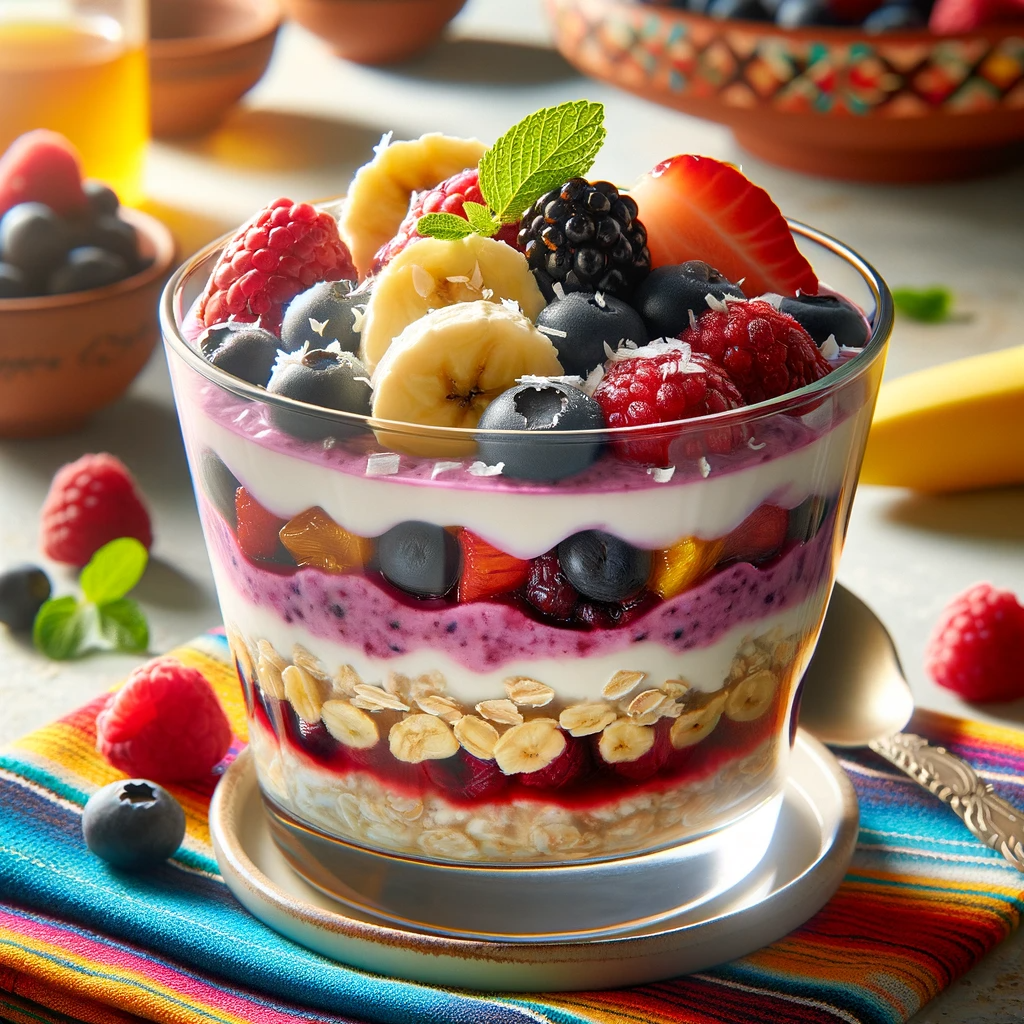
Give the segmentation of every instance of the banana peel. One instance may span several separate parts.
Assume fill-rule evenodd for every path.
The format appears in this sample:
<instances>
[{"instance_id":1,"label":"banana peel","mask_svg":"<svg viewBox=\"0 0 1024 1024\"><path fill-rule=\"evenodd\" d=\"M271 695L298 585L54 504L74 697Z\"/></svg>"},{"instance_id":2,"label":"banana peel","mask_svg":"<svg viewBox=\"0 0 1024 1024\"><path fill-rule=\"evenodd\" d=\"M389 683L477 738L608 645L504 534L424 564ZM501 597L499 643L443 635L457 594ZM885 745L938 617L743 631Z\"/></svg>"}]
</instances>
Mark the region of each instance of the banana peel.
<instances>
[{"instance_id":1,"label":"banana peel","mask_svg":"<svg viewBox=\"0 0 1024 1024\"><path fill-rule=\"evenodd\" d=\"M870 431L860 477L861 483L904 487L924 492L939 493L1024 483L1024 345L946 363L886 382L881 388Z\"/></svg>"}]
</instances>

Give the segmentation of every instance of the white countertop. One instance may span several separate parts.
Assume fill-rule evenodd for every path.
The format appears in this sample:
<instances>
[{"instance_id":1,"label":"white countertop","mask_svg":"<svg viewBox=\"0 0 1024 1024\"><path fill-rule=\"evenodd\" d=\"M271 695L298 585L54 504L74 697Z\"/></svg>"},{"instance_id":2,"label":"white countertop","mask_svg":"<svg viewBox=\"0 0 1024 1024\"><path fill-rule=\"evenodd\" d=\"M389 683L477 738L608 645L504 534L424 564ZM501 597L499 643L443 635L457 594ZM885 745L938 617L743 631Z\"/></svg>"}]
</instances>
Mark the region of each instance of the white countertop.
<instances>
[{"instance_id":1,"label":"white countertop","mask_svg":"<svg viewBox=\"0 0 1024 1024\"><path fill-rule=\"evenodd\" d=\"M445 41L428 54L397 69L369 69L343 63L316 39L293 25L283 29L269 73L220 131L183 145L153 144L146 178L154 209L177 232L184 254L245 219L254 209L281 194L300 199L338 195L385 130L402 139L433 129L490 140L533 108L585 96L606 103L609 140L594 169L601 176L627 184L669 153L691 150L734 161L768 190L786 213L843 239L875 265L892 286L946 284L956 292L958 318L940 327L899 322L889 351L888 377L961 356L1024 343L1024 169L970 183L926 186L865 186L803 177L759 162L738 151L727 131L582 79L549 46L540 0L471 0ZM1024 721L1024 703L970 709L923 677L921 652L942 604L970 583L985 579L1024 594L1024 487L936 498L879 488L861 488L856 501L839 578L873 605L894 635L919 705L1012 725ZM41 441L0 443L0 564L37 559L38 511L54 470L86 451L109 450L130 465L152 507L156 539L151 566L136 593L150 617L153 651L163 650L217 623L218 611L161 352L157 352L128 394L77 435ZM93 656L68 665L49 662L0 628L0 744L40 725L113 684L140 659L126 655ZM1019 934L915 1018L912 1024L999 1024L1024 1019L1024 988L1017 973L1024 942ZM70 586L71 575L56 569L57 588Z\"/></svg>"}]
</instances>

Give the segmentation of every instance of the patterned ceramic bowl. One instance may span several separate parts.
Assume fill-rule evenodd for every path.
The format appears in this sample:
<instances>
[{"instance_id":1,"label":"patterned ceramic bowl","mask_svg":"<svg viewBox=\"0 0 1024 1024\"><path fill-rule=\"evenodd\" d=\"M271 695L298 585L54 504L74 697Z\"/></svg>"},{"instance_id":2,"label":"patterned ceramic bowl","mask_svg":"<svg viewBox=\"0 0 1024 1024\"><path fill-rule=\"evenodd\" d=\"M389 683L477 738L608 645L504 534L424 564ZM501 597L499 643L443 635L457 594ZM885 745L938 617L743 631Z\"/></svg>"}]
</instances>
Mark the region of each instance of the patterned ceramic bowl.
<instances>
[{"instance_id":1,"label":"patterned ceramic bowl","mask_svg":"<svg viewBox=\"0 0 1024 1024\"><path fill-rule=\"evenodd\" d=\"M763 159L804 172L867 181L918 181L959 177L994 169L1021 155L1024 138L1024 25L992 27L965 36L939 37L925 31L902 31L870 36L855 28L815 28L788 30L761 23L717 20L676 9L619 0L546 0L559 49L581 71L652 100L730 126L741 146Z\"/></svg>"}]
</instances>

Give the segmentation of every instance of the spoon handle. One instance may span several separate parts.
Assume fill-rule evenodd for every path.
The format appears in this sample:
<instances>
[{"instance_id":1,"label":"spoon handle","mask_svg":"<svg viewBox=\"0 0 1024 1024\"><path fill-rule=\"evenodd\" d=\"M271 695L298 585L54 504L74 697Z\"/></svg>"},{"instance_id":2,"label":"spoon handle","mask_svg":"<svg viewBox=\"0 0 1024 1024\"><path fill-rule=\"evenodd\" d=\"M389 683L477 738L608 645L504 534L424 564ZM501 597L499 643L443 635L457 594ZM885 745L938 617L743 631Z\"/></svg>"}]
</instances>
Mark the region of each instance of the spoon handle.
<instances>
[{"instance_id":1,"label":"spoon handle","mask_svg":"<svg viewBox=\"0 0 1024 1024\"><path fill-rule=\"evenodd\" d=\"M870 743L870 747L950 806L975 836L988 846L997 851L1013 866L1024 873L1024 814L994 793L991 785L984 783L967 763L941 746L933 746L917 734L897 733Z\"/></svg>"}]
</instances>

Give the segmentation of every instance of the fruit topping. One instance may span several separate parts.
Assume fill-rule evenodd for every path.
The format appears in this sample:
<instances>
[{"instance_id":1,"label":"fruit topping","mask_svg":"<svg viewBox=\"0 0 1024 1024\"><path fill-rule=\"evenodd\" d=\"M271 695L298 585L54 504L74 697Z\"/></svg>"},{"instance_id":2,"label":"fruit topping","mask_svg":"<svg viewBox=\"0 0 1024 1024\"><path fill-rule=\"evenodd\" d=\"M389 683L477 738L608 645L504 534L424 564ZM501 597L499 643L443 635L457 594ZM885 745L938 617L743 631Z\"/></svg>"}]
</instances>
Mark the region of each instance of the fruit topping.
<instances>
[{"instance_id":1,"label":"fruit topping","mask_svg":"<svg viewBox=\"0 0 1024 1024\"><path fill-rule=\"evenodd\" d=\"M280 540L299 566L312 566L330 573L343 573L360 569L371 559L373 551L372 541L349 532L337 524L320 507L312 507L294 517L281 527L279 532Z\"/></svg>"},{"instance_id":2,"label":"fruit topping","mask_svg":"<svg viewBox=\"0 0 1024 1024\"><path fill-rule=\"evenodd\" d=\"M724 706L724 711L727 717L736 722L746 722L758 719L766 712L774 698L778 681L773 672L767 669L761 669L737 682L728 692Z\"/></svg>"},{"instance_id":3,"label":"fruit topping","mask_svg":"<svg viewBox=\"0 0 1024 1024\"><path fill-rule=\"evenodd\" d=\"M354 292L351 281L323 281L314 285L294 298L288 305L283 316L279 347L287 351L295 351L304 348L319 348L336 341L342 350L357 353L360 346L359 327L368 297L364 292Z\"/></svg>"},{"instance_id":4,"label":"fruit topping","mask_svg":"<svg viewBox=\"0 0 1024 1024\"><path fill-rule=\"evenodd\" d=\"M377 725L373 718L365 711L355 707L347 701L339 700L326 700L321 707L321 720L332 737L344 746L356 749L368 749L373 747L379 742L379 734Z\"/></svg>"},{"instance_id":5,"label":"fruit topping","mask_svg":"<svg viewBox=\"0 0 1024 1024\"><path fill-rule=\"evenodd\" d=\"M665 601L673 598L693 585L710 571L720 560L724 546L721 540L706 541L695 537L684 537L670 547L652 552L652 568L647 587Z\"/></svg>"},{"instance_id":6,"label":"fruit topping","mask_svg":"<svg viewBox=\"0 0 1024 1024\"><path fill-rule=\"evenodd\" d=\"M682 264L658 267L638 287L633 300L651 338L666 338L677 337L690 326L693 319L709 308L706 298L709 294L720 302L727 296L743 298L744 292L712 267L700 260L692 260Z\"/></svg>"},{"instance_id":7,"label":"fruit topping","mask_svg":"<svg viewBox=\"0 0 1024 1024\"><path fill-rule=\"evenodd\" d=\"M298 203L282 198L273 202L242 227L222 252L199 303L199 317L208 327L226 320L259 321L262 326L274 331L280 328L283 307L297 295L319 281L355 278L355 271L349 251L339 235L337 223L329 213L319 212L309 203Z\"/></svg>"},{"instance_id":8,"label":"fruit topping","mask_svg":"<svg viewBox=\"0 0 1024 1024\"><path fill-rule=\"evenodd\" d=\"M303 350L293 353L280 353L267 386L268 393L288 398L323 409L365 416L369 415L372 392L368 371L354 355L332 344L324 349ZM334 423L327 417L317 416L314 410L299 411L274 405L268 410L275 425L284 432L305 440L320 440L343 431L344 427Z\"/></svg>"},{"instance_id":9,"label":"fruit topping","mask_svg":"<svg viewBox=\"0 0 1024 1024\"><path fill-rule=\"evenodd\" d=\"M728 301L724 310L711 309L702 314L695 325L683 333L682 340L691 345L694 353L705 353L727 372L746 403L753 404L788 393L820 379L830 372L831 367L806 331L791 317L762 300Z\"/></svg>"},{"instance_id":10,"label":"fruit topping","mask_svg":"<svg viewBox=\"0 0 1024 1024\"><path fill-rule=\"evenodd\" d=\"M265 387L269 381L281 344L274 334L255 324L236 321L227 321L209 327L200 335L197 344L202 355L213 365L234 376L260 387Z\"/></svg>"},{"instance_id":11,"label":"fruit topping","mask_svg":"<svg viewBox=\"0 0 1024 1024\"><path fill-rule=\"evenodd\" d=\"M120 207L120 201L115 191L104 183L96 180L84 180L82 184L82 189L90 210L94 216L99 217L116 215Z\"/></svg>"},{"instance_id":12,"label":"fruit topping","mask_svg":"<svg viewBox=\"0 0 1024 1024\"><path fill-rule=\"evenodd\" d=\"M389 745L392 755L400 761L416 764L431 760L443 760L451 757L459 751L459 743L450 726L439 718L428 714L416 713L407 716L391 727L389 734Z\"/></svg>"},{"instance_id":13,"label":"fruit topping","mask_svg":"<svg viewBox=\"0 0 1024 1024\"><path fill-rule=\"evenodd\" d=\"M77 566L84 566L97 550L116 538L134 537L147 549L152 545L152 533L149 515L142 501L133 478L124 464L110 453L85 454L74 462L61 467L55 474L41 511L41 546L44 554L53 560Z\"/></svg>"},{"instance_id":14,"label":"fruit topping","mask_svg":"<svg viewBox=\"0 0 1024 1024\"><path fill-rule=\"evenodd\" d=\"M840 346L861 348L866 344L870 331L862 313L846 300L834 295L822 294L796 297L783 297L779 305L780 311L793 317L820 347L831 335Z\"/></svg>"},{"instance_id":15,"label":"fruit topping","mask_svg":"<svg viewBox=\"0 0 1024 1024\"><path fill-rule=\"evenodd\" d=\"M559 717L559 726L573 737L581 737L596 734L615 721L618 716L615 707L605 702L595 702L569 706L562 711Z\"/></svg>"},{"instance_id":16,"label":"fruit topping","mask_svg":"<svg viewBox=\"0 0 1024 1024\"><path fill-rule=\"evenodd\" d=\"M227 753L231 742L231 728L210 684L199 671L169 657L155 659L137 668L129 677L121 689L111 696L96 720L98 750L115 767L127 773L145 776L164 782L198 780L208 775Z\"/></svg>"},{"instance_id":17,"label":"fruit topping","mask_svg":"<svg viewBox=\"0 0 1024 1024\"><path fill-rule=\"evenodd\" d=\"M713 731L719 723L724 709L726 698L724 693L719 692L711 695L696 705L688 705L678 717L674 720L670 729L670 742L675 749L682 749L697 744Z\"/></svg>"},{"instance_id":18,"label":"fruit topping","mask_svg":"<svg viewBox=\"0 0 1024 1024\"><path fill-rule=\"evenodd\" d=\"M165 861L177 851L185 837L186 823L185 814L179 802L164 788L146 779L137 778L111 782L94 793L84 807L81 824L84 841L91 852L116 867L127 870L139 870L153 867Z\"/></svg>"},{"instance_id":19,"label":"fruit topping","mask_svg":"<svg viewBox=\"0 0 1024 1024\"><path fill-rule=\"evenodd\" d=\"M460 544L454 535L441 527L418 521L403 522L384 533L378 540L378 562L381 573L395 587L419 597L442 597L459 581L461 563Z\"/></svg>"},{"instance_id":20,"label":"fruit topping","mask_svg":"<svg viewBox=\"0 0 1024 1024\"><path fill-rule=\"evenodd\" d=\"M645 585L650 574L652 562L651 552L636 547L610 534L595 529L573 534L557 546L558 558L565 576L580 594L593 600L604 602L621 602L637 594Z\"/></svg>"},{"instance_id":21,"label":"fruit topping","mask_svg":"<svg viewBox=\"0 0 1024 1024\"><path fill-rule=\"evenodd\" d=\"M42 569L32 565L17 565L0 573L0 621L13 631L23 631L31 628L37 613L50 596L51 590L50 580Z\"/></svg>"},{"instance_id":22,"label":"fruit topping","mask_svg":"<svg viewBox=\"0 0 1024 1024\"><path fill-rule=\"evenodd\" d=\"M957 35L975 31L985 26L1024 21L1024 12L1020 0L936 0L929 17L928 28L933 32L940 35Z\"/></svg>"},{"instance_id":23,"label":"fruit topping","mask_svg":"<svg viewBox=\"0 0 1024 1024\"><path fill-rule=\"evenodd\" d=\"M27 279L31 292L38 294L44 291L54 270L62 264L68 251L71 239L67 226L53 210L41 203L31 202L12 207L0 220L0 250L6 263L16 266Z\"/></svg>"},{"instance_id":24,"label":"fruit topping","mask_svg":"<svg viewBox=\"0 0 1024 1024\"><path fill-rule=\"evenodd\" d=\"M564 748L560 754L546 766L519 776L519 781L524 785L535 788L554 789L570 785L583 779L593 768L590 756L588 742L568 737L563 734Z\"/></svg>"},{"instance_id":25,"label":"fruit topping","mask_svg":"<svg viewBox=\"0 0 1024 1024\"><path fill-rule=\"evenodd\" d=\"M575 177L538 198L523 215L517 241L547 298L575 291L599 291L618 296L627 296L651 269L651 255L647 249L647 229L637 218L637 202L629 196L621 195L613 184L602 180L592 184L582 177Z\"/></svg>"},{"instance_id":26,"label":"fruit topping","mask_svg":"<svg viewBox=\"0 0 1024 1024\"><path fill-rule=\"evenodd\" d=\"M114 283L128 276L128 266L119 255L94 246L84 246L71 249L68 253L66 259L49 277L47 288L48 294L62 294L100 288Z\"/></svg>"},{"instance_id":27,"label":"fruit topping","mask_svg":"<svg viewBox=\"0 0 1024 1024\"><path fill-rule=\"evenodd\" d=\"M540 771L552 765L561 756L567 745L567 738L553 719L542 718L514 725L501 735L494 748L494 757L499 768L507 775L525 775Z\"/></svg>"},{"instance_id":28,"label":"fruit topping","mask_svg":"<svg viewBox=\"0 0 1024 1024\"><path fill-rule=\"evenodd\" d=\"M733 166L704 156L678 155L660 163L634 186L630 193L644 214L653 268L695 260L703 260L752 295L774 292L782 295L815 294L819 286L813 270L797 248L784 217L766 192L751 182Z\"/></svg>"},{"instance_id":29,"label":"fruit topping","mask_svg":"<svg viewBox=\"0 0 1024 1024\"><path fill-rule=\"evenodd\" d=\"M396 338L410 325L428 313L443 307L486 300L499 306L504 298L514 301L525 316L532 321L544 306L544 300L521 253L498 241L472 234L465 238L454 240L424 239L396 256L374 280L361 333L361 355L368 368L374 370Z\"/></svg>"},{"instance_id":30,"label":"fruit topping","mask_svg":"<svg viewBox=\"0 0 1024 1024\"><path fill-rule=\"evenodd\" d=\"M724 538L720 546L720 560L736 560L755 563L766 561L775 556L781 549L787 538L789 522L789 514L787 510L771 504L765 504L760 506L735 529Z\"/></svg>"},{"instance_id":31,"label":"fruit topping","mask_svg":"<svg viewBox=\"0 0 1024 1024\"><path fill-rule=\"evenodd\" d=\"M256 561L274 559L280 549L279 531L286 525L286 521L274 515L258 503L243 486L236 491L236 511L237 535L240 548L247 557Z\"/></svg>"},{"instance_id":32,"label":"fruit topping","mask_svg":"<svg viewBox=\"0 0 1024 1024\"><path fill-rule=\"evenodd\" d=\"M444 790L468 800L481 800L494 797L508 787L508 779L492 758L480 758L463 749L452 756L439 760L427 760L423 762L425 772L430 781Z\"/></svg>"},{"instance_id":33,"label":"fruit topping","mask_svg":"<svg viewBox=\"0 0 1024 1024\"><path fill-rule=\"evenodd\" d=\"M480 300L445 306L420 317L397 336L374 373L373 417L379 419L442 427L475 427L490 401L526 375L550 376L562 374L552 342L536 330L527 316L503 304ZM394 450L415 455L459 457L472 454L477 446L472 436L448 438L428 431L402 432L378 428L375 432L380 443ZM480 239L521 260L521 255L501 243ZM418 251L434 244L453 244L424 240L406 252ZM402 255L386 269L385 275L401 261Z\"/></svg>"},{"instance_id":34,"label":"fruit topping","mask_svg":"<svg viewBox=\"0 0 1024 1024\"><path fill-rule=\"evenodd\" d=\"M655 731L652 727L640 725L631 721L627 718L620 718L609 725L602 731L598 744L599 753L607 764L617 764L637 761L649 752L655 746Z\"/></svg>"},{"instance_id":35,"label":"fruit topping","mask_svg":"<svg viewBox=\"0 0 1024 1024\"><path fill-rule=\"evenodd\" d=\"M602 447L602 437L598 435L577 438L545 435L545 431L600 431L605 426L602 412L595 400L578 388L559 380L538 378L533 380L524 377L524 382L498 395L485 409L477 425L483 430L528 431L528 437L479 434L477 440L479 456L488 465L502 465L502 475L514 479L550 481L562 479L585 470L597 459Z\"/></svg>"},{"instance_id":36,"label":"fruit topping","mask_svg":"<svg viewBox=\"0 0 1024 1024\"><path fill-rule=\"evenodd\" d=\"M541 613L559 621L568 621L572 620L580 596L562 570L557 554L552 552L534 559L531 564L529 573L523 592L525 599Z\"/></svg>"},{"instance_id":37,"label":"fruit topping","mask_svg":"<svg viewBox=\"0 0 1024 1024\"><path fill-rule=\"evenodd\" d=\"M537 328L551 339L566 374L576 375L584 379L607 358L607 349L615 349L626 341L640 347L648 342L648 331L637 311L619 299L602 293L572 292L561 299L557 299L541 310L536 319Z\"/></svg>"},{"instance_id":38,"label":"fruit topping","mask_svg":"<svg viewBox=\"0 0 1024 1024\"><path fill-rule=\"evenodd\" d=\"M978 583L957 596L944 608L929 640L925 653L925 668L929 676L939 685L953 691L967 701L1008 701L1024 696L1024 678L1020 671L1020 653L1024 646L1024 609L1013 592L998 589L987 583Z\"/></svg>"},{"instance_id":39,"label":"fruit topping","mask_svg":"<svg viewBox=\"0 0 1024 1024\"><path fill-rule=\"evenodd\" d=\"M81 212L88 202L82 187L80 161L77 153L68 140L58 133L43 128L26 133L15 140L0 159L0 216L20 203L32 202L44 204L61 217Z\"/></svg>"},{"instance_id":40,"label":"fruit topping","mask_svg":"<svg viewBox=\"0 0 1024 1024\"><path fill-rule=\"evenodd\" d=\"M662 424L740 408L745 402L728 373L703 353L693 352L686 343L673 341L656 341L636 350L624 349L617 352L593 397L602 408L607 426L614 428ZM626 461L664 467L674 464L673 445L681 430L676 428L641 433L614 442L614 451ZM680 456L699 458L707 452L729 452L742 437L737 427L706 430L699 438L689 435L681 446Z\"/></svg>"},{"instance_id":41,"label":"fruit topping","mask_svg":"<svg viewBox=\"0 0 1024 1024\"><path fill-rule=\"evenodd\" d=\"M461 529L458 533L458 539L462 554L462 568L458 586L458 601L464 603L484 599L519 589L526 581L530 573L531 563L506 554L469 530Z\"/></svg>"},{"instance_id":42,"label":"fruit topping","mask_svg":"<svg viewBox=\"0 0 1024 1024\"><path fill-rule=\"evenodd\" d=\"M206 449L200 453L198 468L199 488L213 506L233 528L236 523L236 494L241 483L213 451Z\"/></svg>"},{"instance_id":43,"label":"fruit topping","mask_svg":"<svg viewBox=\"0 0 1024 1024\"><path fill-rule=\"evenodd\" d=\"M914 30L923 28L926 23L924 16L911 3L895 3L880 7L865 18L862 24L863 29L869 33L877 33L898 30Z\"/></svg>"}]
</instances>

